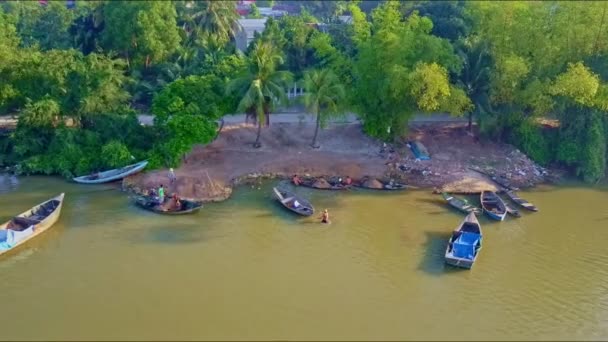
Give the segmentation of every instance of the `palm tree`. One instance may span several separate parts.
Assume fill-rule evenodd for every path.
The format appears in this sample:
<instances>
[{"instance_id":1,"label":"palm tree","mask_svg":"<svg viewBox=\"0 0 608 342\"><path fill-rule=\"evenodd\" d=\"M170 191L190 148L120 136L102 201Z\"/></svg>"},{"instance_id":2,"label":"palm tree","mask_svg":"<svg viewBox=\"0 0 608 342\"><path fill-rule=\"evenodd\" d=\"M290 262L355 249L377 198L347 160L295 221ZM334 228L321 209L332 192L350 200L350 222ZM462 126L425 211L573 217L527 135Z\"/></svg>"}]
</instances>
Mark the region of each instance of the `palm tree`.
<instances>
[{"instance_id":1,"label":"palm tree","mask_svg":"<svg viewBox=\"0 0 608 342\"><path fill-rule=\"evenodd\" d=\"M473 113L475 113L479 116L483 112L487 112L491 111L489 96L490 86L490 75L492 60L487 46L485 42L479 39L468 39L459 45L458 52L464 62L462 72L458 80L475 106L475 110L469 113L468 131L472 130Z\"/></svg>"},{"instance_id":2,"label":"palm tree","mask_svg":"<svg viewBox=\"0 0 608 342\"><path fill-rule=\"evenodd\" d=\"M262 125L269 125L269 115L276 105L286 101L286 89L292 77L291 73L287 71L278 71L277 67L284 62L280 53L272 43L259 41L254 47L249 58L249 62L248 70L240 77L231 81L226 88L228 93L238 95L241 99L238 105L238 110L254 118L258 126L257 136L254 145L257 148L261 147L260 138Z\"/></svg>"},{"instance_id":3,"label":"palm tree","mask_svg":"<svg viewBox=\"0 0 608 342\"><path fill-rule=\"evenodd\" d=\"M231 40L235 35L239 27L238 19L239 15L236 9L236 2L232 1L205 0L203 1L195 1L190 6L191 13L186 21L195 27L189 28L194 34L194 39L203 38L200 43L206 45L219 46L223 46Z\"/></svg>"},{"instance_id":4,"label":"palm tree","mask_svg":"<svg viewBox=\"0 0 608 342\"><path fill-rule=\"evenodd\" d=\"M316 116L316 126L314 136L311 145L314 148L319 148L320 146L317 142L319 129L326 121L330 115L336 115L343 106L345 98L345 91L343 86L340 82L335 74L329 69L307 71L304 76L304 83L305 93L303 97L304 104L309 111Z\"/></svg>"}]
</instances>

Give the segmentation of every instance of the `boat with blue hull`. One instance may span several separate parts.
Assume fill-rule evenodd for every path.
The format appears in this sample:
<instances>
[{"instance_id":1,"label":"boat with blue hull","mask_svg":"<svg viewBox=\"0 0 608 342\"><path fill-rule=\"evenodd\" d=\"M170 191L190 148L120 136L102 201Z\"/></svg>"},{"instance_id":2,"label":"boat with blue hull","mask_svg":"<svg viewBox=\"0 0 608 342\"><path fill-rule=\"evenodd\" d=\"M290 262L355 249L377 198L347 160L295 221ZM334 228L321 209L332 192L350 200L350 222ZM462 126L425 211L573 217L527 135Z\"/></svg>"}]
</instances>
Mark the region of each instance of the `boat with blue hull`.
<instances>
[{"instance_id":1,"label":"boat with blue hull","mask_svg":"<svg viewBox=\"0 0 608 342\"><path fill-rule=\"evenodd\" d=\"M499 221L503 221L507 214L507 208L504 202L495 192L489 191L483 191L480 196L480 200L481 204L483 210L486 215L492 219Z\"/></svg>"}]
</instances>

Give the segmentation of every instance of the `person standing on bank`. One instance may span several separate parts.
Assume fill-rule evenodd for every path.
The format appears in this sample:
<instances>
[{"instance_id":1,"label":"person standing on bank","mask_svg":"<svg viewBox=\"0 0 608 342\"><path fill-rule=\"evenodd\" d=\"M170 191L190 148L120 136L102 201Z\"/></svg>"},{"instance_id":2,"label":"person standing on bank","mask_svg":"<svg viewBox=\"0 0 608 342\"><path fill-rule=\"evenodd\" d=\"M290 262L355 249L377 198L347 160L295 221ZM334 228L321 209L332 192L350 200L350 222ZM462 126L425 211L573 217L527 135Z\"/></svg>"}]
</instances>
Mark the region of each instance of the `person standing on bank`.
<instances>
[{"instance_id":1,"label":"person standing on bank","mask_svg":"<svg viewBox=\"0 0 608 342\"><path fill-rule=\"evenodd\" d=\"M173 168L170 168L168 176L169 179L171 184L175 182L176 180L176 176L174 172Z\"/></svg>"}]
</instances>

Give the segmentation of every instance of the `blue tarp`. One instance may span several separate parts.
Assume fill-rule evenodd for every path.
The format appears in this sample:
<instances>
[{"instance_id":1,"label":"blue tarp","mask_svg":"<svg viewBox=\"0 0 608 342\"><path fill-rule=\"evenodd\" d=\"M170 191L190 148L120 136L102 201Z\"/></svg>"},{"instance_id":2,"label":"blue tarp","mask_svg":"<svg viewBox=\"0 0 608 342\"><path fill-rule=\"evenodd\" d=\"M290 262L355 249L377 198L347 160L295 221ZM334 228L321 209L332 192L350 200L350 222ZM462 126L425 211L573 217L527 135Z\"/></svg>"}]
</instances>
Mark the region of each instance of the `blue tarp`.
<instances>
[{"instance_id":1,"label":"blue tarp","mask_svg":"<svg viewBox=\"0 0 608 342\"><path fill-rule=\"evenodd\" d=\"M34 228L35 227L31 226L21 231L16 231L8 229L4 229L0 230L0 250L7 250L12 248L20 242L28 237L34 233Z\"/></svg>"},{"instance_id":2,"label":"blue tarp","mask_svg":"<svg viewBox=\"0 0 608 342\"><path fill-rule=\"evenodd\" d=\"M410 148L416 159L423 160L429 160L431 159L429 155L424 151L421 149L425 149L423 145L419 142L415 141L411 142L410 143Z\"/></svg>"},{"instance_id":3,"label":"blue tarp","mask_svg":"<svg viewBox=\"0 0 608 342\"><path fill-rule=\"evenodd\" d=\"M463 232L457 239L453 244L453 254L455 257L473 260L475 255L475 247L480 238L480 235L472 233Z\"/></svg>"}]
</instances>

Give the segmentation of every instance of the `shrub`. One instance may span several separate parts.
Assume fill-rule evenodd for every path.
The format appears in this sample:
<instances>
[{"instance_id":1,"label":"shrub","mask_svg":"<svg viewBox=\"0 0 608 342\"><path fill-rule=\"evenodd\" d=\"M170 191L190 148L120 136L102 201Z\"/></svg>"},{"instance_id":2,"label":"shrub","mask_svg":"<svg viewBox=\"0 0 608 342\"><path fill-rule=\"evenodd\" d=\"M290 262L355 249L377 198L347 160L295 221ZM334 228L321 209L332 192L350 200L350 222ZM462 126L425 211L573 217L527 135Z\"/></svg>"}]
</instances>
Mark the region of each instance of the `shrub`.
<instances>
[{"instance_id":1,"label":"shrub","mask_svg":"<svg viewBox=\"0 0 608 342\"><path fill-rule=\"evenodd\" d=\"M132 161L132 156L127 146L119 141L113 140L106 144L101 148L101 160L104 166L111 168L116 168L124 166L128 164Z\"/></svg>"}]
</instances>

